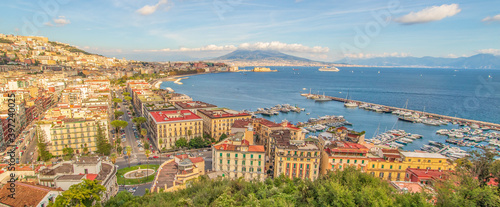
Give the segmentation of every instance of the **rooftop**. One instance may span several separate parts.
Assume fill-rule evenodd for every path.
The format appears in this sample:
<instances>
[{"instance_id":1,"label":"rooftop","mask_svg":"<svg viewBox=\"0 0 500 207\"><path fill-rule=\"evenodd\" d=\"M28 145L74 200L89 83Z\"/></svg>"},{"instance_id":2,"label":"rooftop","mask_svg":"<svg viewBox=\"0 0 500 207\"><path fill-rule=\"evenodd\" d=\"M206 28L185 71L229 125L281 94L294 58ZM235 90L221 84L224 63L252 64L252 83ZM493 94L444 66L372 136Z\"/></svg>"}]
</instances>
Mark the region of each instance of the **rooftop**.
<instances>
[{"instance_id":1,"label":"rooftop","mask_svg":"<svg viewBox=\"0 0 500 207\"><path fill-rule=\"evenodd\" d=\"M98 157L80 157L73 163L76 164L97 164L100 160L100 158Z\"/></svg>"},{"instance_id":2,"label":"rooftop","mask_svg":"<svg viewBox=\"0 0 500 207\"><path fill-rule=\"evenodd\" d=\"M186 102L179 102L175 103L177 106L183 109L195 109L210 108L214 108L218 106L211 104L209 104L204 102L198 101L188 101Z\"/></svg>"},{"instance_id":3,"label":"rooftop","mask_svg":"<svg viewBox=\"0 0 500 207\"><path fill-rule=\"evenodd\" d=\"M396 190L401 191L406 191L410 193L420 193L424 188L424 186L419 183L414 182L398 181L392 181L391 184Z\"/></svg>"},{"instance_id":4,"label":"rooftop","mask_svg":"<svg viewBox=\"0 0 500 207\"><path fill-rule=\"evenodd\" d=\"M325 147L325 151L328 153L368 153L368 148L367 148L363 145L355 143L348 142L342 141L334 141L336 142L331 142L333 143Z\"/></svg>"},{"instance_id":5,"label":"rooftop","mask_svg":"<svg viewBox=\"0 0 500 207\"><path fill-rule=\"evenodd\" d=\"M194 120L201 120L201 117L188 110L172 110L168 111L156 111L150 112L150 114L154 119L156 123L164 123L181 121Z\"/></svg>"},{"instance_id":6,"label":"rooftop","mask_svg":"<svg viewBox=\"0 0 500 207\"><path fill-rule=\"evenodd\" d=\"M442 159L446 159L448 158L438 153L419 152L402 152L400 153L404 156L403 157L423 158L435 158Z\"/></svg>"},{"instance_id":7,"label":"rooftop","mask_svg":"<svg viewBox=\"0 0 500 207\"><path fill-rule=\"evenodd\" d=\"M4 185L0 191L0 203L10 206L18 207L31 206L37 206L48 193L52 191L63 191L60 189L56 189L44 186L38 185L28 184L30 183L15 182L16 190L15 199L10 198L7 196L11 194L9 188L8 190L9 185Z\"/></svg>"},{"instance_id":8,"label":"rooftop","mask_svg":"<svg viewBox=\"0 0 500 207\"><path fill-rule=\"evenodd\" d=\"M232 110L226 109L222 109L206 110L202 109L198 111L211 119L222 118L234 117L249 116L250 118L250 114L246 113L242 113Z\"/></svg>"},{"instance_id":9,"label":"rooftop","mask_svg":"<svg viewBox=\"0 0 500 207\"><path fill-rule=\"evenodd\" d=\"M86 175L85 174L81 174L79 175L63 175L57 178L56 180L62 181L63 180L70 181L77 180L81 180L85 177L86 179Z\"/></svg>"}]
</instances>

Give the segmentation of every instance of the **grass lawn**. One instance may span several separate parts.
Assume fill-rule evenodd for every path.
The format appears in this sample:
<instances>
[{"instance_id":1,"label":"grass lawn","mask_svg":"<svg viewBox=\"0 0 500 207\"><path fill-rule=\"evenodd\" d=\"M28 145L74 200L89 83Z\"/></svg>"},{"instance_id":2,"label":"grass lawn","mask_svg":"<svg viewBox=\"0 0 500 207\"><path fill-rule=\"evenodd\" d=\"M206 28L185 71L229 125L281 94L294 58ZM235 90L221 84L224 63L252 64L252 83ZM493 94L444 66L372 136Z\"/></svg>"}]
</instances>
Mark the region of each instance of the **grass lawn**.
<instances>
[{"instance_id":1,"label":"grass lawn","mask_svg":"<svg viewBox=\"0 0 500 207\"><path fill-rule=\"evenodd\" d=\"M148 165L144 164L145 165L140 165L128 167L127 168L119 169L116 174L117 178L117 183L120 185L132 185L144 183L153 181L155 176L155 173L147 177L148 178L144 177L139 179L126 179L122 176L126 173L135 170L139 169L139 167L142 169L152 169L157 170L159 166L159 165L152 164Z\"/></svg>"}]
</instances>

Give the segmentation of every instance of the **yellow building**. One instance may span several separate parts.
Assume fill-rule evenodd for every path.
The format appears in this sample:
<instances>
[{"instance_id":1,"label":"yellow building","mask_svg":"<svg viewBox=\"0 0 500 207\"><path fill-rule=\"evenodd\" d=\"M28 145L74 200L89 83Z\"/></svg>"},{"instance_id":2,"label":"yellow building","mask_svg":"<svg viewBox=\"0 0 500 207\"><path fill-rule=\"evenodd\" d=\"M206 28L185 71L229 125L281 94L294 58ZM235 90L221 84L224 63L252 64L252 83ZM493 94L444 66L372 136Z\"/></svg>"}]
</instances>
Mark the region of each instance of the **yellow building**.
<instances>
[{"instance_id":1,"label":"yellow building","mask_svg":"<svg viewBox=\"0 0 500 207\"><path fill-rule=\"evenodd\" d=\"M217 140L223 133L227 135L231 133L231 127L236 120L248 119L251 118L251 115L246 113L242 113L235 111L227 109L214 109L210 110L200 109L197 114L203 119L203 124L204 132Z\"/></svg>"},{"instance_id":2,"label":"yellow building","mask_svg":"<svg viewBox=\"0 0 500 207\"><path fill-rule=\"evenodd\" d=\"M252 128L251 127L244 132L239 132L216 145L212 146L212 167L213 171L218 171L222 172L222 176L233 179L241 177L248 181L255 180L263 181L266 177L265 167L266 159L265 150L263 145L254 145L254 137Z\"/></svg>"},{"instance_id":3,"label":"yellow building","mask_svg":"<svg viewBox=\"0 0 500 207\"><path fill-rule=\"evenodd\" d=\"M185 138L189 141L191 138L203 136L203 124L202 120L199 116L188 110L173 110L169 111L157 111L149 112L147 118L148 120L147 125L148 129L148 133L156 144L161 149L170 149L174 147L177 140L181 138Z\"/></svg>"},{"instance_id":4,"label":"yellow building","mask_svg":"<svg viewBox=\"0 0 500 207\"><path fill-rule=\"evenodd\" d=\"M97 132L97 122L91 119L71 119L70 118L55 121L50 129L51 142L48 148L49 152L55 156L59 156L63 155L63 148L72 148L76 154L84 153L86 147L89 152L94 152L98 149L96 148Z\"/></svg>"},{"instance_id":5,"label":"yellow building","mask_svg":"<svg viewBox=\"0 0 500 207\"><path fill-rule=\"evenodd\" d=\"M376 177L378 177L384 180L397 181L404 180L407 168L425 169L442 170L453 170L454 168L453 164L449 162L447 157L437 153L417 152L401 152L396 149L379 149L377 156L369 156L370 161L368 167L367 172Z\"/></svg>"},{"instance_id":6,"label":"yellow building","mask_svg":"<svg viewBox=\"0 0 500 207\"><path fill-rule=\"evenodd\" d=\"M290 133L287 129L283 131L277 131L270 135L275 141L275 147L276 145L274 156L269 160L273 160L273 165L269 167L274 173L274 178L283 175L292 179L297 178L314 180L318 178L320 171L320 162L321 152L315 143L310 142L306 142L303 140L290 140Z\"/></svg>"},{"instance_id":7,"label":"yellow building","mask_svg":"<svg viewBox=\"0 0 500 207\"><path fill-rule=\"evenodd\" d=\"M407 168L428 169L437 170L454 170L454 166L448 159L448 158L438 153L418 152L401 152L403 159L403 164L405 164Z\"/></svg>"}]
</instances>

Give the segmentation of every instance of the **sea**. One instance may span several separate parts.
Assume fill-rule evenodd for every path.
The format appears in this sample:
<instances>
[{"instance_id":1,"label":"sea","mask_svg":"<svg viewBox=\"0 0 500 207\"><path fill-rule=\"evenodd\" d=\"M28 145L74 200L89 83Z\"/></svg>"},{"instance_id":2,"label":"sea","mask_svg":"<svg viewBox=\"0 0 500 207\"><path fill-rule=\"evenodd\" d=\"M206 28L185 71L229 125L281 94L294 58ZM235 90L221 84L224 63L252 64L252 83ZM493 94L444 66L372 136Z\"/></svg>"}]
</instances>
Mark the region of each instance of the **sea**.
<instances>
[{"instance_id":1,"label":"sea","mask_svg":"<svg viewBox=\"0 0 500 207\"><path fill-rule=\"evenodd\" d=\"M197 100L236 110L248 110L255 111L259 108L271 107L280 104L288 104L307 109L300 113L289 112L265 118L277 122L287 120L292 123L303 122L326 115L341 115L353 125L349 127L357 131L366 131L365 139L392 129L402 129L409 133L423 135L423 137L405 146L403 150L418 150L424 144L428 144L429 140L444 142L447 137L435 134L437 130L459 128L458 125L431 126L418 123L411 123L399 121L396 115L379 113L356 108L352 109L345 108L341 102L332 101L326 102L317 102L299 95L303 93L311 93L344 98L361 101L434 113L439 114L495 123L500 123L500 70L490 69L451 69L429 68L401 68L339 67L340 72L320 72L317 67L269 67L279 72L246 72L214 73L191 76L187 79L181 80L182 85L171 82L162 82L161 88L169 87L180 93L186 94ZM241 68L251 70L251 67ZM462 149L471 150L464 146Z\"/></svg>"}]
</instances>

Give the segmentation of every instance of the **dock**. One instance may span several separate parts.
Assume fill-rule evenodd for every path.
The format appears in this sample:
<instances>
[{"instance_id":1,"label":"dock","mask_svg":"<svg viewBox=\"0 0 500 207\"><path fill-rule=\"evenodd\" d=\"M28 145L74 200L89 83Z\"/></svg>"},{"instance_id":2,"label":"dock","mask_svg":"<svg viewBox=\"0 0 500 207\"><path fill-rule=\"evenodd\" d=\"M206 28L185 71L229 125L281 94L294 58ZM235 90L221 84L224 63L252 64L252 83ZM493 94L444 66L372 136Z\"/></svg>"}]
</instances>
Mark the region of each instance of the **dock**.
<instances>
[{"instance_id":1,"label":"dock","mask_svg":"<svg viewBox=\"0 0 500 207\"><path fill-rule=\"evenodd\" d=\"M462 118L453 117L449 116L432 113L414 110L401 108L398 107L388 106L366 102L353 100L350 99L348 100L344 98L335 97L329 96L325 97L329 98L334 101L343 102L355 102L358 106L363 104L367 104L375 106L383 107L393 111L398 110L407 112L416 113L430 117L443 119L447 119L453 122L454 121L461 123L464 123L469 125L473 124L477 124L484 127L485 126L498 131L500 130L500 124L493 123L481 121L473 120Z\"/></svg>"}]
</instances>

